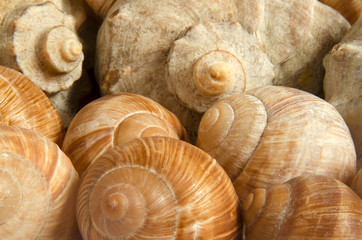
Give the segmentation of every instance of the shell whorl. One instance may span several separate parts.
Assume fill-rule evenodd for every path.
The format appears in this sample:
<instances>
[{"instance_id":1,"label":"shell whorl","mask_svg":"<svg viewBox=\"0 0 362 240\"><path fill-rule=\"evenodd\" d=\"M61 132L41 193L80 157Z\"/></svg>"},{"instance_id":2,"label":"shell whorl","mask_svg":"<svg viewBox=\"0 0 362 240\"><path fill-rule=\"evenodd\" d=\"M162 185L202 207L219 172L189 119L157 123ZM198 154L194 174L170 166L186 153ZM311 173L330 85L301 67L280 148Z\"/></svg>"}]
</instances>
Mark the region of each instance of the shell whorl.
<instances>
[{"instance_id":1,"label":"shell whorl","mask_svg":"<svg viewBox=\"0 0 362 240\"><path fill-rule=\"evenodd\" d=\"M304 173L313 173L332 176L348 184L352 182L356 168L356 153L350 133L343 119L332 105L313 95L300 90L284 87L270 86L251 89L243 94L238 94L222 99L215 104L216 108L223 106L232 106L233 111L229 110L230 114L220 114L220 123L215 120L209 120L209 115L218 115L206 112L200 123L198 145L216 159L224 168L233 181L240 199L244 200L250 191L255 188L264 188L271 184L279 183ZM216 122L215 127L208 127L207 124ZM225 120L229 115L233 116L233 120ZM219 111L211 107L208 111L213 112Z\"/></svg>"},{"instance_id":2,"label":"shell whorl","mask_svg":"<svg viewBox=\"0 0 362 240\"><path fill-rule=\"evenodd\" d=\"M162 106L148 98L139 95L128 93L116 94L104 96L90 103L80 110L73 119L69 127L65 136L62 149L69 156L78 172L81 176L91 163L103 152L108 150L114 146L122 144L135 138L151 136L167 136L178 139L187 140L187 135L182 125L176 116Z\"/></svg>"},{"instance_id":3,"label":"shell whorl","mask_svg":"<svg viewBox=\"0 0 362 240\"><path fill-rule=\"evenodd\" d=\"M37 237L45 239L53 238L55 236L60 239L78 239L79 234L76 222L75 209L75 200L79 185L79 177L67 156L61 151L57 145L41 135L26 129L8 126L0 126L0 145L0 203L1 209L0 213L1 217L0 234L6 239L33 239Z\"/></svg>"},{"instance_id":4,"label":"shell whorl","mask_svg":"<svg viewBox=\"0 0 362 240\"><path fill-rule=\"evenodd\" d=\"M77 205L77 218L83 238L87 240L91 236L103 239L110 237L136 238L141 236L145 238L167 238L186 239L201 238L210 239L215 238L228 239L233 238L240 232L239 217L239 202L230 180L220 166L206 153L194 146L183 141L166 137L150 137L137 139L115 147L98 158L85 174L79 191Z\"/></svg>"},{"instance_id":5,"label":"shell whorl","mask_svg":"<svg viewBox=\"0 0 362 240\"><path fill-rule=\"evenodd\" d=\"M51 103L49 99L40 88L39 88L25 76L19 72L6 67L0 66L0 87L2 90L0 93L0 115L1 125L8 125L30 129L42 134L59 145L61 145L65 133L62 121L58 113Z\"/></svg>"}]
</instances>

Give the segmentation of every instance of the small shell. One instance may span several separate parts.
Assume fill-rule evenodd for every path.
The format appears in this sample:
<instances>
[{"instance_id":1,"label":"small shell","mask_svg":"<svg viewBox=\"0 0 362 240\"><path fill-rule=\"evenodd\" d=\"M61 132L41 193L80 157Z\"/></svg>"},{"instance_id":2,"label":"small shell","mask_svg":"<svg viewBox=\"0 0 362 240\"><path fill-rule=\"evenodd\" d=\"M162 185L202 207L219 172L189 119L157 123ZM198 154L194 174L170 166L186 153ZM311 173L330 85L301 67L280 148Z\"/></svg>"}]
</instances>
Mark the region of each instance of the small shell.
<instances>
[{"instance_id":1,"label":"small shell","mask_svg":"<svg viewBox=\"0 0 362 240\"><path fill-rule=\"evenodd\" d=\"M61 145L65 133L61 118L56 110L51 103L47 96L37 86L21 73L11 69L1 66L0 67L0 125L8 125L30 129L35 131L47 137L59 145Z\"/></svg>"},{"instance_id":2,"label":"small shell","mask_svg":"<svg viewBox=\"0 0 362 240\"><path fill-rule=\"evenodd\" d=\"M196 147L183 141L164 137L149 137L147 138L140 138L116 147L99 157L94 164L90 166L82 181L77 200L77 217L79 228L84 239L225 239L235 239L240 231L240 211L238 198L230 180L217 162L204 152Z\"/></svg>"},{"instance_id":3,"label":"small shell","mask_svg":"<svg viewBox=\"0 0 362 240\"><path fill-rule=\"evenodd\" d=\"M249 192L254 188L264 188L272 184L280 183L301 174L310 173L332 176L348 184L352 182L356 169L356 157L355 150L351 136L345 123L334 107L316 96L299 90L285 87L271 86L252 89L243 94L232 95L217 102L205 113L200 123L197 144L217 160L224 168L233 181L239 195L240 199L244 200Z\"/></svg>"},{"instance_id":4,"label":"small shell","mask_svg":"<svg viewBox=\"0 0 362 240\"><path fill-rule=\"evenodd\" d=\"M356 175L352 183L351 187L357 194L358 195L359 195L361 199L362 197L362 169L360 169Z\"/></svg>"},{"instance_id":5,"label":"small shell","mask_svg":"<svg viewBox=\"0 0 362 240\"><path fill-rule=\"evenodd\" d=\"M1 50L4 54L0 55L0 63L5 66L12 68L21 72L43 90L49 93L60 91L68 88L81 77L83 57L82 46L79 40L74 27L74 19L60 10L52 2L48 2L40 4L30 4L15 10L4 20L2 31L0 31L0 36L7 41L1 45Z\"/></svg>"},{"instance_id":6,"label":"small shell","mask_svg":"<svg viewBox=\"0 0 362 240\"><path fill-rule=\"evenodd\" d=\"M59 149L57 145L46 138L30 130L8 126L0 126L0 234L2 239L79 239L79 233L76 220L76 206L75 202L79 184L79 177L68 157Z\"/></svg>"},{"instance_id":7,"label":"small shell","mask_svg":"<svg viewBox=\"0 0 362 240\"><path fill-rule=\"evenodd\" d=\"M251 192L243 204L243 213L245 217L246 230L245 232L246 240L258 239L288 239L292 240L303 239L333 239L337 240L344 239L360 239L362 235L362 201L358 197L348 186L333 178L319 175L310 175L306 174L292 179L284 183L271 186L266 189L256 189Z\"/></svg>"},{"instance_id":8,"label":"small shell","mask_svg":"<svg viewBox=\"0 0 362 240\"><path fill-rule=\"evenodd\" d=\"M361 14L362 10L362 4L361 0L318 0L321 2L335 9L339 12L352 24L354 24L359 18Z\"/></svg>"},{"instance_id":9,"label":"small shell","mask_svg":"<svg viewBox=\"0 0 362 240\"><path fill-rule=\"evenodd\" d=\"M244 30L239 23L235 22L219 23L217 24L206 21L202 24L198 24L193 26L187 31L185 35L174 42L168 57L166 81L170 92L175 95L180 102L192 110L203 113L215 102L221 98L235 93L239 93L247 89L259 86L272 85L272 81L274 77L274 67L270 62L267 56L263 51L257 38Z\"/></svg>"},{"instance_id":10,"label":"small shell","mask_svg":"<svg viewBox=\"0 0 362 240\"><path fill-rule=\"evenodd\" d=\"M135 138L150 136L167 136L183 140L187 139L185 131L178 119L170 112L157 103L145 97L138 95L137 94L117 94L104 96L88 104L77 113L70 125L65 136L62 150L69 156L78 172L81 176L99 155L115 146L129 141Z\"/></svg>"}]
</instances>

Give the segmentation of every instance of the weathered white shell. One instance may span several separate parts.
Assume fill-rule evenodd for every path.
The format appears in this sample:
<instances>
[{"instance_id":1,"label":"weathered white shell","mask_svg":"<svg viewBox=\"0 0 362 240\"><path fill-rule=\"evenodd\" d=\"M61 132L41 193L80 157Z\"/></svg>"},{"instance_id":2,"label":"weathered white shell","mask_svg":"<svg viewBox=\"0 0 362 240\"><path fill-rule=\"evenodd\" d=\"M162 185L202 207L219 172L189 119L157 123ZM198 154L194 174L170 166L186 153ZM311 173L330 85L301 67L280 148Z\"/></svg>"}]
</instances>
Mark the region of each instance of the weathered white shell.
<instances>
[{"instance_id":1,"label":"weathered white shell","mask_svg":"<svg viewBox=\"0 0 362 240\"><path fill-rule=\"evenodd\" d=\"M49 138L60 146L63 142L63 138L65 133L62 121L58 113L42 90L35 85L35 84L22 74L12 69L0 66L0 125L8 125L30 129L39 133Z\"/></svg>"},{"instance_id":2,"label":"weathered white shell","mask_svg":"<svg viewBox=\"0 0 362 240\"><path fill-rule=\"evenodd\" d=\"M340 43L334 46L332 50L325 56L323 62L326 72L324 80L324 87L325 99L334 106L340 113L346 122L352 135L356 149L358 160L357 170L358 169L362 168L362 114L362 40L362 16L353 26Z\"/></svg>"},{"instance_id":3,"label":"weathered white shell","mask_svg":"<svg viewBox=\"0 0 362 240\"><path fill-rule=\"evenodd\" d=\"M2 239L61 239L65 240L74 239L79 239L80 236L76 220L76 198L79 185L79 177L68 157L62 152L56 144L43 136L30 130L8 126L0 126L0 234Z\"/></svg>"},{"instance_id":4,"label":"weathered white shell","mask_svg":"<svg viewBox=\"0 0 362 240\"><path fill-rule=\"evenodd\" d=\"M302 239L322 239L326 240L355 239L360 239L362 234L362 201L348 186L333 178L320 175L307 174L292 179L284 183L271 186L265 189L256 189L251 192L243 204L243 212L245 224L245 240L274 239L289 239L293 240Z\"/></svg>"},{"instance_id":5,"label":"weathered white shell","mask_svg":"<svg viewBox=\"0 0 362 240\"><path fill-rule=\"evenodd\" d=\"M224 168L233 181L239 195L240 199L244 200L249 192L255 188L264 188L270 185L284 182L291 178L307 173L314 173L334 177L347 184L351 184L356 170L356 153L350 133L343 119L334 107L325 101L309 93L296 89L278 86L269 86L250 89L246 93L229 96L215 103L204 115L200 123L197 144L217 160Z\"/></svg>"},{"instance_id":6,"label":"weathered white shell","mask_svg":"<svg viewBox=\"0 0 362 240\"><path fill-rule=\"evenodd\" d=\"M36 4L29 4L16 9L6 16L0 29L0 37L5 40L0 46L1 55L0 56L0 64L12 68L21 72L43 90L49 93L64 90L70 87L81 75L83 58L82 45L77 35L74 22L74 18L66 14L59 9L51 2Z\"/></svg>"},{"instance_id":7,"label":"weathered white shell","mask_svg":"<svg viewBox=\"0 0 362 240\"><path fill-rule=\"evenodd\" d=\"M241 229L241 215L238 198L230 180L218 163L206 153L194 146L183 141L165 137L149 137L137 139L115 147L106 153L101 155L89 169L82 180L77 201L77 220L83 239L226 239L236 239Z\"/></svg>"},{"instance_id":8,"label":"weathered white shell","mask_svg":"<svg viewBox=\"0 0 362 240\"><path fill-rule=\"evenodd\" d=\"M182 125L175 115L154 101L145 97L135 94L126 93L122 94L116 94L104 96L91 102L81 109L73 119L66 133L63 144L62 149L72 161L78 173L82 176L86 170L95 160L100 155L113 147L124 143L136 138L150 136L166 136L178 139L187 140L187 135Z\"/></svg>"}]
</instances>

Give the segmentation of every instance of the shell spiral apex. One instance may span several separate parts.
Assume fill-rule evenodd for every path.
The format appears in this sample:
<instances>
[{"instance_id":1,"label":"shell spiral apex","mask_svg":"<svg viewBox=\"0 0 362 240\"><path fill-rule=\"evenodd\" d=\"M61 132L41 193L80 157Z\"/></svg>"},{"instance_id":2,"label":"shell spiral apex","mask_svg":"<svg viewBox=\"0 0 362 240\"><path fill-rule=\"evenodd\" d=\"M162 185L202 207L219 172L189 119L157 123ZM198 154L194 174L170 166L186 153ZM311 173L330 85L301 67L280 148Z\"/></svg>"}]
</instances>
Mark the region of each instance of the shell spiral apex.
<instances>
[{"instance_id":1,"label":"shell spiral apex","mask_svg":"<svg viewBox=\"0 0 362 240\"><path fill-rule=\"evenodd\" d=\"M88 239L92 238L103 239L119 238L136 239L140 237L148 239L235 239L240 232L240 214L239 201L231 182L221 167L206 153L194 146L183 141L166 137L159 137L140 138L115 147L99 157L89 168L82 181L77 200L77 218L83 238Z\"/></svg>"}]
</instances>

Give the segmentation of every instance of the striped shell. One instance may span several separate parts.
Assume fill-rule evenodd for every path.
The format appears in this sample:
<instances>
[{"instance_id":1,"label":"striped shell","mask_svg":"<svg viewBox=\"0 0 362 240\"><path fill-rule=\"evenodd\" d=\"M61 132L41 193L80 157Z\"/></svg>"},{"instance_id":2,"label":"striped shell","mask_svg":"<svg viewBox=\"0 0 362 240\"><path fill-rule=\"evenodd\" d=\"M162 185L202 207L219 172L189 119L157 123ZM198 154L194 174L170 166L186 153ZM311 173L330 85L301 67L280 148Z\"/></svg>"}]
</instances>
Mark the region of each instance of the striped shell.
<instances>
[{"instance_id":1,"label":"striped shell","mask_svg":"<svg viewBox=\"0 0 362 240\"><path fill-rule=\"evenodd\" d=\"M46 138L30 130L8 126L0 126L0 235L2 239L55 239L79 239L79 233L76 220L76 207L75 202L79 184L79 177L68 157L63 153L55 143L50 141Z\"/></svg>"},{"instance_id":2,"label":"striped shell","mask_svg":"<svg viewBox=\"0 0 362 240\"><path fill-rule=\"evenodd\" d=\"M126 93L122 94L116 94L104 96L91 102L81 109L73 119L69 127L65 136L62 149L69 156L81 177L88 167L99 155L115 146L129 141L135 138L150 136L166 136L186 140L187 136L183 127L177 118L173 114L157 103L145 97L135 94Z\"/></svg>"},{"instance_id":3,"label":"striped shell","mask_svg":"<svg viewBox=\"0 0 362 240\"><path fill-rule=\"evenodd\" d=\"M22 74L12 69L0 66L0 125L8 125L30 129L42 134L59 145L62 143L64 135L64 128L60 116L47 97L44 92L26 77Z\"/></svg>"},{"instance_id":4,"label":"striped shell","mask_svg":"<svg viewBox=\"0 0 362 240\"><path fill-rule=\"evenodd\" d=\"M231 182L220 165L206 153L194 146L183 141L166 137L149 137L137 139L116 147L99 157L86 173L82 181L78 195L77 206L77 220L83 239L225 239L235 239L240 231L240 216L239 201Z\"/></svg>"},{"instance_id":5,"label":"striped shell","mask_svg":"<svg viewBox=\"0 0 362 240\"><path fill-rule=\"evenodd\" d=\"M254 188L264 188L272 184L282 183L293 177L307 173L313 173L332 176L348 184L352 182L356 169L356 154L352 139L348 129L342 118L333 106L321 99L311 94L292 88L273 86L252 89L243 94L235 95L222 99L212 106L204 115L200 123L197 144L217 160L224 168L234 183L240 198L244 200L249 192Z\"/></svg>"}]
</instances>

